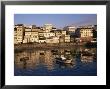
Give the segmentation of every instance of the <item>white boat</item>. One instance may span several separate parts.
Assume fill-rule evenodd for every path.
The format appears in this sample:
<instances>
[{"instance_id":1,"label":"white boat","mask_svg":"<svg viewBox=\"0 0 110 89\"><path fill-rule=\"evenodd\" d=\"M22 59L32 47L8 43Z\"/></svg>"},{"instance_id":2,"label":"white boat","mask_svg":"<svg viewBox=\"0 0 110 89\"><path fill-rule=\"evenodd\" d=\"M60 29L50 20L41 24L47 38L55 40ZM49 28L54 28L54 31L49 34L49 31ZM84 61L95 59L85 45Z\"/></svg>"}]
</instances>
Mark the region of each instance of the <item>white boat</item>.
<instances>
[{"instance_id":1,"label":"white boat","mask_svg":"<svg viewBox=\"0 0 110 89\"><path fill-rule=\"evenodd\" d=\"M56 62L61 63L72 63L73 61L73 59L68 59L63 56L62 56L58 58L54 58L56 59Z\"/></svg>"},{"instance_id":2,"label":"white boat","mask_svg":"<svg viewBox=\"0 0 110 89\"><path fill-rule=\"evenodd\" d=\"M64 63L72 63L74 61L71 59L66 59Z\"/></svg>"}]
</instances>

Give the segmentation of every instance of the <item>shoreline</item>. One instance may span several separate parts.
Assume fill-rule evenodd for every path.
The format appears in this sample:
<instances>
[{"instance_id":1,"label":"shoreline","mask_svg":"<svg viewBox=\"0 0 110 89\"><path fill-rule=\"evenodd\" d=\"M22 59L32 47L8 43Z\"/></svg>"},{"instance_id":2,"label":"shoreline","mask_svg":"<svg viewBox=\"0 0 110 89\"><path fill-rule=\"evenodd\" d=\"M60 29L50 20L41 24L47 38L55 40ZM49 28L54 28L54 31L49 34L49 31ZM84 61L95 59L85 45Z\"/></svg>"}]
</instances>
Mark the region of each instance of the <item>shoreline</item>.
<instances>
[{"instance_id":1,"label":"shoreline","mask_svg":"<svg viewBox=\"0 0 110 89\"><path fill-rule=\"evenodd\" d=\"M84 44L80 43L81 44L71 43L66 43L54 44L50 44L42 43L43 44L34 43L30 44L32 43L28 44L20 44L14 45L14 50L22 50L26 49L24 50L29 49L56 49L63 48L67 48L75 46L84 46Z\"/></svg>"},{"instance_id":2,"label":"shoreline","mask_svg":"<svg viewBox=\"0 0 110 89\"><path fill-rule=\"evenodd\" d=\"M81 46L86 47L96 47L97 49L97 46L90 46L92 45L87 46L86 43L77 43L79 44L73 43L65 43L53 44L39 43L40 44L36 43L29 43L31 44L27 43L29 44L20 44L14 45L14 49L15 51L18 50L26 50L39 49L58 49L65 48L76 47L80 46L81 48Z\"/></svg>"}]
</instances>

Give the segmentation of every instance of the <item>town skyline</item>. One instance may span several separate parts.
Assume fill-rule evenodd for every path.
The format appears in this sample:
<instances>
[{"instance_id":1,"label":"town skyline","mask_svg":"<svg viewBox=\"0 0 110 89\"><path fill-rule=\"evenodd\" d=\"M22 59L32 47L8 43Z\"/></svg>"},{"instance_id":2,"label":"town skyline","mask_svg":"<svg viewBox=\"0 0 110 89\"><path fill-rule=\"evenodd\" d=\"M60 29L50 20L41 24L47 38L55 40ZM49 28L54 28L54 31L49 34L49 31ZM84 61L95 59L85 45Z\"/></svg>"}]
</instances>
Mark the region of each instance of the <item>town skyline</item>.
<instances>
[{"instance_id":1,"label":"town skyline","mask_svg":"<svg viewBox=\"0 0 110 89\"><path fill-rule=\"evenodd\" d=\"M97 15L95 14L15 14L14 17L14 25L19 24L32 25L36 25L37 27L39 26L41 27L45 24L52 24L54 28L55 27L58 28L62 28L66 26L74 26L79 27L77 26L92 25L97 25Z\"/></svg>"}]
</instances>

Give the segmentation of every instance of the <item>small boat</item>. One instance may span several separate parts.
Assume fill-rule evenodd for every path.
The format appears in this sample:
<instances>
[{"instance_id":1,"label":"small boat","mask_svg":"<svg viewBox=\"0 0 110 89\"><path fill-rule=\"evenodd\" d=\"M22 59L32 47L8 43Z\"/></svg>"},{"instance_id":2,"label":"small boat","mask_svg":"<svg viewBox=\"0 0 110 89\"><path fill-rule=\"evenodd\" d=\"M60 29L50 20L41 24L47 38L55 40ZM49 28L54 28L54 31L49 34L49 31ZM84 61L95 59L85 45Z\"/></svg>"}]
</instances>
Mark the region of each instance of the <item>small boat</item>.
<instances>
[{"instance_id":1,"label":"small boat","mask_svg":"<svg viewBox=\"0 0 110 89\"><path fill-rule=\"evenodd\" d=\"M69 63L73 63L73 60L71 59L66 59L64 63L71 64Z\"/></svg>"},{"instance_id":2,"label":"small boat","mask_svg":"<svg viewBox=\"0 0 110 89\"><path fill-rule=\"evenodd\" d=\"M91 57L82 57L81 61L84 63L86 63L93 62L93 58Z\"/></svg>"},{"instance_id":3,"label":"small boat","mask_svg":"<svg viewBox=\"0 0 110 89\"><path fill-rule=\"evenodd\" d=\"M62 56L58 58L55 58L57 63L67 63L68 64L73 62L73 59L69 59L68 57L68 59Z\"/></svg>"},{"instance_id":4,"label":"small boat","mask_svg":"<svg viewBox=\"0 0 110 89\"><path fill-rule=\"evenodd\" d=\"M19 61L24 61L29 60L29 57L24 57L19 59L21 60Z\"/></svg>"}]
</instances>

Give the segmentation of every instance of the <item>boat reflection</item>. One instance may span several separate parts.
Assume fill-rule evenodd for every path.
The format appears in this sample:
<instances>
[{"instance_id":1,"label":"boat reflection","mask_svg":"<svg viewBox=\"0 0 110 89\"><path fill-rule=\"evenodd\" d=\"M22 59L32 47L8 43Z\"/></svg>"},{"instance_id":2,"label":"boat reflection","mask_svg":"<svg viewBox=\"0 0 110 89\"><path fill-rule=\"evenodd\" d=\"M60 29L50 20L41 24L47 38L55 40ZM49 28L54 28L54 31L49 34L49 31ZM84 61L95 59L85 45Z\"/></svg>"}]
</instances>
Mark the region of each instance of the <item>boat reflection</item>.
<instances>
[{"instance_id":1,"label":"boat reflection","mask_svg":"<svg viewBox=\"0 0 110 89\"><path fill-rule=\"evenodd\" d=\"M85 49L81 51L81 60L84 64L85 63L96 61L96 50L94 53L94 50L86 49Z\"/></svg>"},{"instance_id":2,"label":"boat reflection","mask_svg":"<svg viewBox=\"0 0 110 89\"><path fill-rule=\"evenodd\" d=\"M63 63L56 63L58 64L58 68L71 68L75 67L75 64L69 64L65 63L67 64Z\"/></svg>"}]
</instances>

